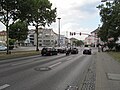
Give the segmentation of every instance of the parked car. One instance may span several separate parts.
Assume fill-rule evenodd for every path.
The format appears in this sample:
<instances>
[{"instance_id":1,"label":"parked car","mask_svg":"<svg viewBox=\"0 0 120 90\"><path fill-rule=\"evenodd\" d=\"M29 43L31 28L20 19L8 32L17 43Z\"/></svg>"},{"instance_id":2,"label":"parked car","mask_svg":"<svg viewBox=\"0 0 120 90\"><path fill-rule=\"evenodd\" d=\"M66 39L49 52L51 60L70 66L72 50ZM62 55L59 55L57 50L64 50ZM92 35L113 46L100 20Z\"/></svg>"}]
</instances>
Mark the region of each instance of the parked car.
<instances>
[{"instance_id":1,"label":"parked car","mask_svg":"<svg viewBox=\"0 0 120 90\"><path fill-rule=\"evenodd\" d=\"M91 55L92 53L91 48L87 47L85 47L83 51L83 54L86 54Z\"/></svg>"},{"instance_id":2,"label":"parked car","mask_svg":"<svg viewBox=\"0 0 120 90\"><path fill-rule=\"evenodd\" d=\"M71 50L71 54L78 54L78 48L72 48Z\"/></svg>"},{"instance_id":3,"label":"parked car","mask_svg":"<svg viewBox=\"0 0 120 90\"><path fill-rule=\"evenodd\" d=\"M51 55L49 56L53 55L57 55L58 53L56 48L52 47L45 47L41 50L41 54L42 56L47 55Z\"/></svg>"},{"instance_id":4,"label":"parked car","mask_svg":"<svg viewBox=\"0 0 120 90\"><path fill-rule=\"evenodd\" d=\"M0 51L3 51L7 50L7 47L3 45L0 45Z\"/></svg>"}]
</instances>

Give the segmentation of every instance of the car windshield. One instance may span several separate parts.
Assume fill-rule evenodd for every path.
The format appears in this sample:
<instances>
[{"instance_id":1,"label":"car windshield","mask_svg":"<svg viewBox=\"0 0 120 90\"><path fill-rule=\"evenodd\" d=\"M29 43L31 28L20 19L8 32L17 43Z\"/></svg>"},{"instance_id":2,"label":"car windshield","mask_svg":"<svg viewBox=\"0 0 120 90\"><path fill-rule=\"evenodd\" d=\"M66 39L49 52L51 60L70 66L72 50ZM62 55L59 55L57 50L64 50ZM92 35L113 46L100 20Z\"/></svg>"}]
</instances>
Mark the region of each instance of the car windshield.
<instances>
[{"instance_id":1,"label":"car windshield","mask_svg":"<svg viewBox=\"0 0 120 90\"><path fill-rule=\"evenodd\" d=\"M120 0L0 0L0 90L120 90Z\"/></svg>"}]
</instances>

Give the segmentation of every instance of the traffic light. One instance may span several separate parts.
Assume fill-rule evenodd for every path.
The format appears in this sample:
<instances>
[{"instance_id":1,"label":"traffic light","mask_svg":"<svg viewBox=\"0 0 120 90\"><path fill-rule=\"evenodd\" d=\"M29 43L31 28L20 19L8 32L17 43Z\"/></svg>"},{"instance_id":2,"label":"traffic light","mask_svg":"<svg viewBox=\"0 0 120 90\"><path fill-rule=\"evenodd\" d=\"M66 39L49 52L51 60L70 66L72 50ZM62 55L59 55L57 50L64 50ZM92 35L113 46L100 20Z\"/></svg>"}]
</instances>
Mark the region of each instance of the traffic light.
<instances>
[{"instance_id":1,"label":"traffic light","mask_svg":"<svg viewBox=\"0 0 120 90\"><path fill-rule=\"evenodd\" d=\"M73 35L72 31L71 33L70 31L70 35Z\"/></svg>"},{"instance_id":2,"label":"traffic light","mask_svg":"<svg viewBox=\"0 0 120 90\"><path fill-rule=\"evenodd\" d=\"M73 36L73 33L72 34Z\"/></svg>"},{"instance_id":3,"label":"traffic light","mask_svg":"<svg viewBox=\"0 0 120 90\"><path fill-rule=\"evenodd\" d=\"M80 34L81 36L81 31Z\"/></svg>"},{"instance_id":4,"label":"traffic light","mask_svg":"<svg viewBox=\"0 0 120 90\"><path fill-rule=\"evenodd\" d=\"M76 35L75 31L74 34L75 35Z\"/></svg>"}]
</instances>

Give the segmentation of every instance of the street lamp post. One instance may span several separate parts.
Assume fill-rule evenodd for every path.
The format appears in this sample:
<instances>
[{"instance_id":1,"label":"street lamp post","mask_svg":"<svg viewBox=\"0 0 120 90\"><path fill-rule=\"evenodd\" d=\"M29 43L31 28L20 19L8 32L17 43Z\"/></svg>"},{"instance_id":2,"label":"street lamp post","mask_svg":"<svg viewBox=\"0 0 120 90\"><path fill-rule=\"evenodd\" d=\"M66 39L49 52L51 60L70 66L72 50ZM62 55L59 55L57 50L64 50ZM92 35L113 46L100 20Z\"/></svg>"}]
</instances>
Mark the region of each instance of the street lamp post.
<instances>
[{"instance_id":1,"label":"street lamp post","mask_svg":"<svg viewBox=\"0 0 120 90\"><path fill-rule=\"evenodd\" d=\"M62 18L57 18L58 20L58 25L59 23L58 28L59 32L58 37L58 47L60 47L60 19Z\"/></svg>"},{"instance_id":2,"label":"street lamp post","mask_svg":"<svg viewBox=\"0 0 120 90\"><path fill-rule=\"evenodd\" d=\"M113 1L115 0L101 0L101 2Z\"/></svg>"},{"instance_id":3,"label":"street lamp post","mask_svg":"<svg viewBox=\"0 0 120 90\"><path fill-rule=\"evenodd\" d=\"M111 1L115 1L113 0L101 0L101 2Z\"/></svg>"},{"instance_id":4,"label":"street lamp post","mask_svg":"<svg viewBox=\"0 0 120 90\"><path fill-rule=\"evenodd\" d=\"M100 44L100 39L97 35L98 41L97 39L97 44ZM98 31L100 31L100 24L98 24Z\"/></svg>"}]
</instances>

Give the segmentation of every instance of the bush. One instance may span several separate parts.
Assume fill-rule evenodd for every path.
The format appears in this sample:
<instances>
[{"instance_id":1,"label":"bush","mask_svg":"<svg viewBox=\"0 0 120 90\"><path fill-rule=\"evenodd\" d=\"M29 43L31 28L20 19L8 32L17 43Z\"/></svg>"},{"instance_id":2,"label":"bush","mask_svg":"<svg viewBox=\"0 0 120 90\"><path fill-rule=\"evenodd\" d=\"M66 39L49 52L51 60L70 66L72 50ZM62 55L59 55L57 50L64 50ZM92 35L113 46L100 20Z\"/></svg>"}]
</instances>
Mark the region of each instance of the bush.
<instances>
[{"instance_id":1,"label":"bush","mask_svg":"<svg viewBox=\"0 0 120 90\"><path fill-rule=\"evenodd\" d=\"M115 49L117 52L120 51L120 44L116 44Z\"/></svg>"},{"instance_id":2,"label":"bush","mask_svg":"<svg viewBox=\"0 0 120 90\"><path fill-rule=\"evenodd\" d=\"M107 45L110 50L111 50L116 46L115 42L109 42Z\"/></svg>"},{"instance_id":3,"label":"bush","mask_svg":"<svg viewBox=\"0 0 120 90\"><path fill-rule=\"evenodd\" d=\"M9 50L13 50L14 46L15 45L9 45Z\"/></svg>"},{"instance_id":4,"label":"bush","mask_svg":"<svg viewBox=\"0 0 120 90\"><path fill-rule=\"evenodd\" d=\"M9 48L11 51L14 47L15 39L9 39Z\"/></svg>"}]
</instances>

